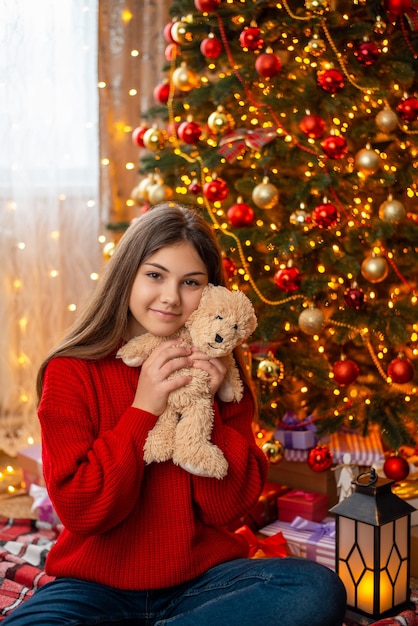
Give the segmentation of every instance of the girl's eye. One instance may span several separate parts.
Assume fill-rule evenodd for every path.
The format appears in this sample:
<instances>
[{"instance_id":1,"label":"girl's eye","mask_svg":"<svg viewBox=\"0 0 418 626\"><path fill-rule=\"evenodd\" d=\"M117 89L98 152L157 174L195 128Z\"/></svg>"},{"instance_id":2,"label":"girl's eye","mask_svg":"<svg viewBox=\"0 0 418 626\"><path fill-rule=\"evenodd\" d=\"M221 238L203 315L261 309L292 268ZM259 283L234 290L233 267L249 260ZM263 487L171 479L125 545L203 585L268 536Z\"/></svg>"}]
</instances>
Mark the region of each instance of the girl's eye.
<instances>
[{"instance_id":1,"label":"girl's eye","mask_svg":"<svg viewBox=\"0 0 418 626\"><path fill-rule=\"evenodd\" d=\"M197 286L199 285L198 281L191 279L187 279L186 281L185 279L185 284L189 286Z\"/></svg>"},{"instance_id":2,"label":"girl's eye","mask_svg":"<svg viewBox=\"0 0 418 626\"><path fill-rule=\"evenodd\" d=\"M148 272L147 275L148 277L153 278L159 278L160 276L161 275L157 272Z\"/></svg>"}]
</instances>

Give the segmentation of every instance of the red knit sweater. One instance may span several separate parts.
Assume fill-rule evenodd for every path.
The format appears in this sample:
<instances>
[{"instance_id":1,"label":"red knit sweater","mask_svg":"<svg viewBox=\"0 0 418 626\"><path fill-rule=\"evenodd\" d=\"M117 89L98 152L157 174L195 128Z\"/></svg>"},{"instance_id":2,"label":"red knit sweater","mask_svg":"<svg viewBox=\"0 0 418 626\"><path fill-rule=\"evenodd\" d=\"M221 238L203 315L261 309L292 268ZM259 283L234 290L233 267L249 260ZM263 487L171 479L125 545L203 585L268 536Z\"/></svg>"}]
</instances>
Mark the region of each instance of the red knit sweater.
<instances>
[{"instance_id":1,"label":"red knit sweater","mask_svg":"<svg viewBox=\"0 0 418 626\"><path fill-rule=\"evenodd\" d=\"M156 416L131 406L140 369L128 367L114 355L95 361L56 357L47 366L39 414L42 432L43 463L45 479L53 505L65 528L48 556L46 570L49 575L85 579L124 589L153 589L176 585L195 577L215 564L248 555L248 547L241 537L226 530L225 526L242 515L258 500L266 476L267 464L263 453L254 442L251 426L253 405L248 391L240 403L216 403L212 441L222 449L229 463L228 475L222 480L193 476L170 461L146 466L143 460L143 447L147 434L157 420Z\"/></svg>"}]
</instances>

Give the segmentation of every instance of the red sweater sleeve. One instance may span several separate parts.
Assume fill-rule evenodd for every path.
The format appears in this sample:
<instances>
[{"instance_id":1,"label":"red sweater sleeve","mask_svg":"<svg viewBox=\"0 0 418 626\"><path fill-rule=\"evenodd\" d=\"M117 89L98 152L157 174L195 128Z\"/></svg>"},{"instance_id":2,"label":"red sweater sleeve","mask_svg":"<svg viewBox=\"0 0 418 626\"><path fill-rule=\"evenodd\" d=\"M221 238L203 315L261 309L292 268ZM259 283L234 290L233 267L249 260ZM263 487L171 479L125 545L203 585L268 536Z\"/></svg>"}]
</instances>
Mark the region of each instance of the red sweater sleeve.
<instances>
[{"instance_id":1,"label":"red sweater sleeve","mask_svg":"<svg viewBox=\"0 0 418 626\"><path fill-rule=\"evenodd\" d=\"M238 403L220 403L215 406L215 418L212 436L212 442L221 448L229 464L228 473L222 480L193 477L195 502L199 505L201 518L206 523L212 525L226 525L249 510L258 500L267 476L267 461L263 452L256 444L252 430L253 411L254 407L250 393L246 390L243 400Z\"/></svg>"},{"instance_id":2,"label":"red sweater sleeve","mask_svg":"<svg viewBox=\"0 0 418 626\"><path fill-rule=\"evenodd\" d=\"M118 385L117 377L110 378L105 369L106 362L92 369L85 360L56 358L49 363L46 369L43 392L39 409L42 437L43 465L45 480L52 501L59 517L66 528L80 534L106 531L128 516L136 502L133 494L139 495L144 469L143 448L146 436L157 420L156 416L130 406L133 395L121 398L124 409L119 414L111 401L116 389L125 394L124 385ZM108 395L109 403L102 401ZM127 374L132 372L125 368Z\"/></svg>"}]
</instances>

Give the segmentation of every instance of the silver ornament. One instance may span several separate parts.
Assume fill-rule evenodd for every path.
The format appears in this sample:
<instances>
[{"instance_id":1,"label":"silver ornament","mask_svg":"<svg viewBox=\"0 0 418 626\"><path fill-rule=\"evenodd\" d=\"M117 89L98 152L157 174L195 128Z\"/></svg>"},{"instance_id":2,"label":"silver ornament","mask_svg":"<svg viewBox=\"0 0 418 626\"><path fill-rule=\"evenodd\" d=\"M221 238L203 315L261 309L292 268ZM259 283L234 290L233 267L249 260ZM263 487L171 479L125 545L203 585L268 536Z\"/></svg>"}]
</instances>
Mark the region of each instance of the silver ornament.
<instances>
[{"instance_id":1,"label":"silver ornament","mask_svg":"<svg viewBox=\"0 0 418 626\"><path fill-rule=\"evenodd\" d=\"M395 199L390 195L387 200L382 203L379 208L379 217L384 221L390 223L397 224L403 221L406 215L406 211L404 205L399 201Z\"/></svg>"},{"instance_id":2,"label":"silver ornament","mask_svg":"<svg viewBox=\"0 0 418 626\"><path fill-rule=\"evenodd\" d=\"M388 133L396 129L398 125L398 118L396 114L393 110L388 107L386 107L378 113L375 119L376 124L381 131Z\"/></svg>"},{"instance_id":3,"label":"silver ornament","mask_svg":"<svg viewBox=\"0 0 418 626\"><path fill-rule=\"evenodd\" d=\"M388 264L385 258L377 256L373 252L373 254L365 258L361 266L361 273L365 279L372 283L379 283L386 279L389 269Z\"/></svg>"},{"instance_id":4,"label":"silver ornament","mask_svg":"<svg viewBox=\"0 0 418 626\"><path fill-rule=\"evenodd\" d=\"M373 174L377 172L380 166L380 156L374 150L369 147L365 147L367 148L362 149L356 153L354 161L355 167L362 173L367 176Z\"/></svg>"},{"instance_id":5,"label":"silver ornament","mask_svg":"<svg viewBox=\"0 0 418 626\"><path fill-rule=\"evenodd\" d=\"M298 319L298 323L300 328L304 333L312 335L317 334L321 331L324 323L325 317L321 310L315 307L309 307L301 312Z\"/></svg>"}]
</instances>

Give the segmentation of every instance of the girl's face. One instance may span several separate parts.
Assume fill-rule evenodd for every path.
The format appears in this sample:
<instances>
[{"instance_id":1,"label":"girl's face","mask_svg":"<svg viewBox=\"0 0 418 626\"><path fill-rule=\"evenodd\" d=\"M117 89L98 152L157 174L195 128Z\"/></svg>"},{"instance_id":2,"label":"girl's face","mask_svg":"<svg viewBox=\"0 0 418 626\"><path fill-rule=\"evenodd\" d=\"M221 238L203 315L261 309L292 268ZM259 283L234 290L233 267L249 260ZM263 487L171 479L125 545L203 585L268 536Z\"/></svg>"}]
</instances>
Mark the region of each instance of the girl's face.
<instances>
[{"instance_id":1,"label":"girl's face","mask_svg":"<svg viewBox=\"0 0 418 626\"><path fill-rule=\"evenodd\" d=\"M167 336L173 334L182 326L193 311L198 307L203 289L208 284L208 274L206 266L191 243L187 242L182 242L178 244L163 247L141 264L135 278L130 295L129 306L131 317L129 325L129 338L148 332L158 336Z\"/></svg>"}]
</instances>

